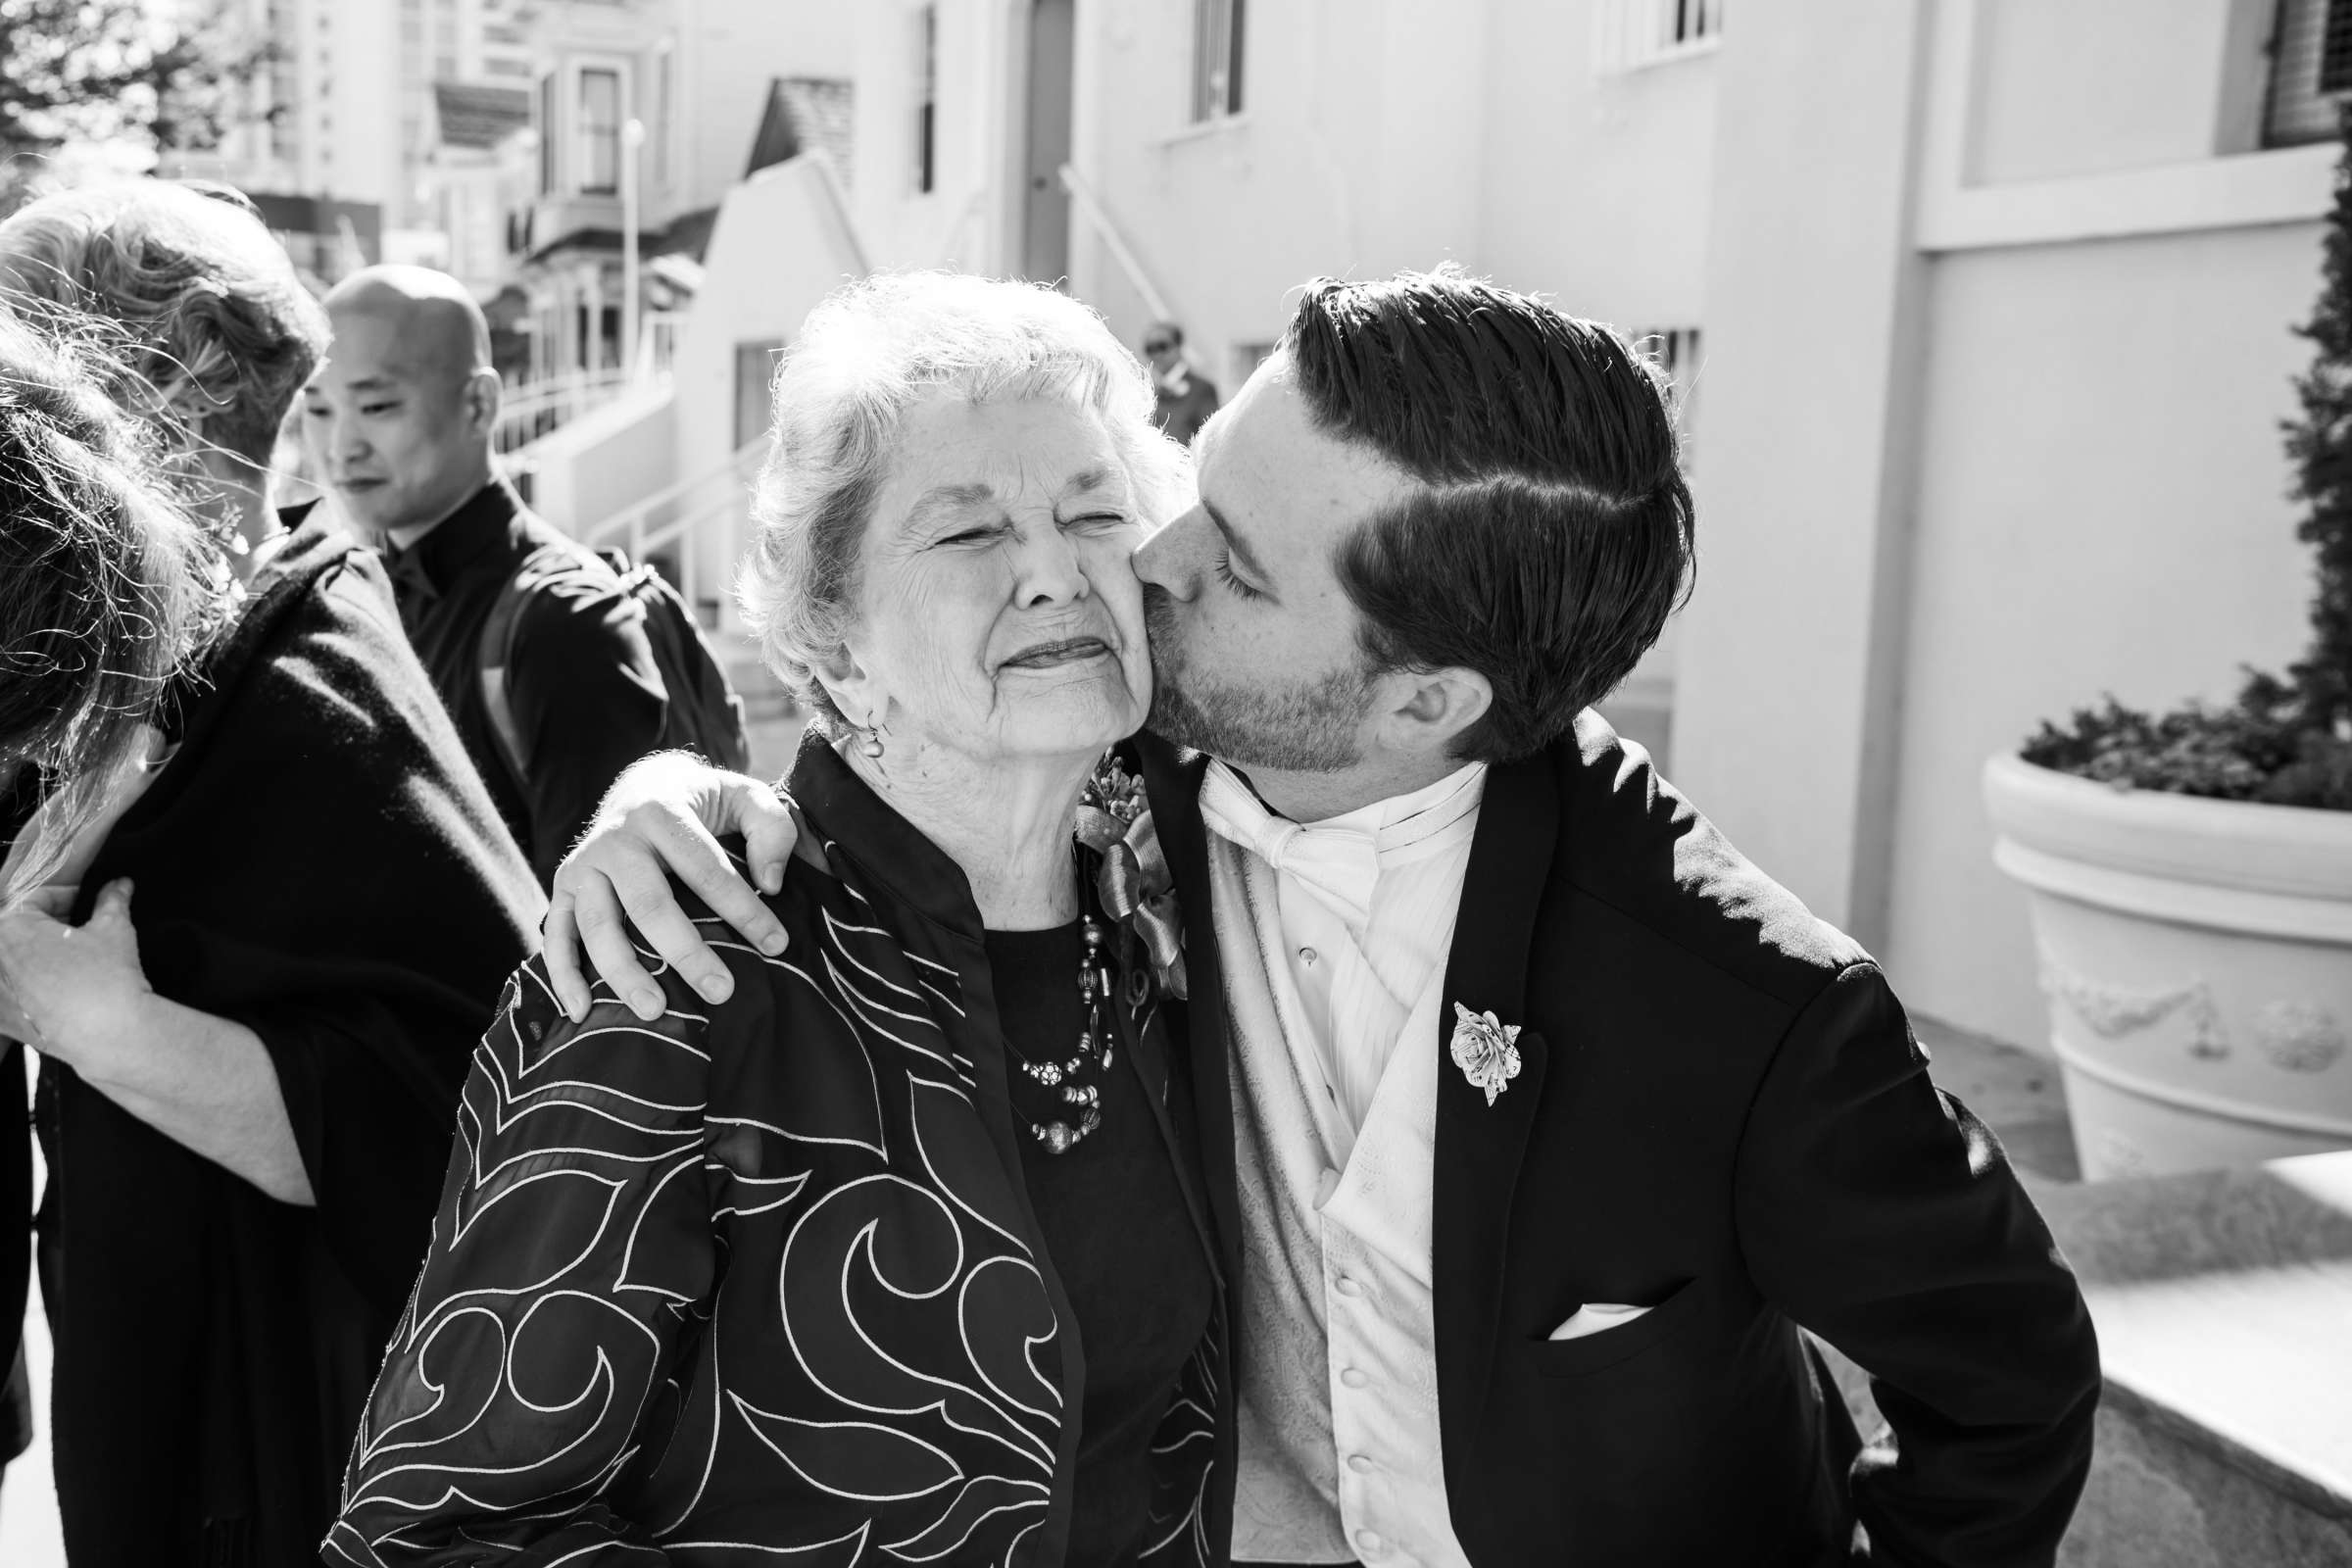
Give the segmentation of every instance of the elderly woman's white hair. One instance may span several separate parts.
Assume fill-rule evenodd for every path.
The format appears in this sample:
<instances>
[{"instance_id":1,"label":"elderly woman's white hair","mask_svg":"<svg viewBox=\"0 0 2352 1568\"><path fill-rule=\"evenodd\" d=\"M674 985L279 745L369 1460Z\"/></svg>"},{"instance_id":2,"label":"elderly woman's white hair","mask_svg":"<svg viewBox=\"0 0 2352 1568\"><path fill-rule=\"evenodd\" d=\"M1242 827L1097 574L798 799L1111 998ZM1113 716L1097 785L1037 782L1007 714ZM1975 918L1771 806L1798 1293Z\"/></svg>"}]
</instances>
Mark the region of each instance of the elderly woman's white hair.
<instances>
[{"instance_id":1,"label":"elderly woman's white hair","mask_svg":"<svg viewBox=\"0 0 2352 1568\"><path fill-rule=\"evenodd\" d=\"M842 718L814 675L837 659L855 622L860 544L896 450L901 417L914 402L943 391L976 405L1018 400L1055 401L1099 416L1119 457L1147 526L1163 523L1191 504L1190 457L1152 424L1154 400L1148 372L1091 308L1043 285L939 272L878 274L839 289L812 311L774 374L770 453L756 484L754 513L759 534L737 584L738 601L770 668L801 700L838 727Z\"/></svg>"}]
</instances>

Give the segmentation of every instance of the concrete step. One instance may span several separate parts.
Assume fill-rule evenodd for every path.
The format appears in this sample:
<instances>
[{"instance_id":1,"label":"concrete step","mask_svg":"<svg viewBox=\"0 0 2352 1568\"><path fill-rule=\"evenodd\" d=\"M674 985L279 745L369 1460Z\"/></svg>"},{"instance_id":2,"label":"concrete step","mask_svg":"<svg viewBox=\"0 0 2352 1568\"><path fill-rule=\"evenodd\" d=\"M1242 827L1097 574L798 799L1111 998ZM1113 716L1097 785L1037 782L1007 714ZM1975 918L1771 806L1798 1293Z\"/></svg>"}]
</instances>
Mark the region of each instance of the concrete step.
<instances>
[{"instance_id":1,"label":"concrete step","mask_svg":"<svg viewBox=\"0 0 2352 1568\"><path fill-rule=\"evenodd\" d=\"M2278 1161L2252 1169L2039 1188L2035 1193L2063 1251L2080 1275L2099 1332L2105 1383L2092 1476L2059 1563L2072 1568L2352 1568L2352 1152Z\"/></svg>"}]
</instances>

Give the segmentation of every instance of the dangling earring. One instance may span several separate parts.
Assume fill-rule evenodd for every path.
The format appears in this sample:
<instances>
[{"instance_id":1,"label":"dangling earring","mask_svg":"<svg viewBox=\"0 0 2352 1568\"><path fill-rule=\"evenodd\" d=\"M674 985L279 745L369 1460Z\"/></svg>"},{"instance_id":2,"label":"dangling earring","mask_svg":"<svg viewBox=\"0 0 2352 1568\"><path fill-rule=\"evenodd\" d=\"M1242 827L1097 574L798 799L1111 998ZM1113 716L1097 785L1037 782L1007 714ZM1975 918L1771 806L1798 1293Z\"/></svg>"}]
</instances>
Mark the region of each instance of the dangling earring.
<instances>
[{"instance_id":1,"label":"dangling earring","mask_svg":"<svg viewBox=\"0 0 2352 1568\"><path fill-rule=\"evenodd\" d=\"M870 760L879 761L885 751L886 726L875 724L865 728L859 746L860 753Z\"/></svg>"}]
</instances>

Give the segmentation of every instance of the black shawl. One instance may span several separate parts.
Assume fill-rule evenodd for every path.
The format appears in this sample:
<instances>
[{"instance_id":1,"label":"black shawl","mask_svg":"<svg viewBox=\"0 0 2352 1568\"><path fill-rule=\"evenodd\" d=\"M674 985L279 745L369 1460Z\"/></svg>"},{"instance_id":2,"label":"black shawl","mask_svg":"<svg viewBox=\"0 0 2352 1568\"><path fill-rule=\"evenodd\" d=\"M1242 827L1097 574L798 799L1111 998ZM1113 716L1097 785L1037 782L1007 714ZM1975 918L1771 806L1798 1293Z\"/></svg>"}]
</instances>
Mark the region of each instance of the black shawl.
<instances>
[{"instance_id":1,"label":"black shawl","mask_svg":"<svg viewBox=\"0 0 2352 1568\"><path fill-rule=\"evenodd\" d=\"M382 1348L422 1255L467 1061L507 975L531 948L541 898L403 635L377 560L314 523L299 529L275 564L276 579L216 650L176 710L177 752L113 830L79 887L77 922L108 881L131 875L142 965L157 994L252 1028L270 1053L318 1207L287 1206L134 1118L65 1069L45 1063L36 1113L50 1173L39 1224L43 1289L55 1338L54 1460L67 1545L74 1562L289 1565L311 1561L333 1510L334 1481Z\"/></svg>"}]
</instances>

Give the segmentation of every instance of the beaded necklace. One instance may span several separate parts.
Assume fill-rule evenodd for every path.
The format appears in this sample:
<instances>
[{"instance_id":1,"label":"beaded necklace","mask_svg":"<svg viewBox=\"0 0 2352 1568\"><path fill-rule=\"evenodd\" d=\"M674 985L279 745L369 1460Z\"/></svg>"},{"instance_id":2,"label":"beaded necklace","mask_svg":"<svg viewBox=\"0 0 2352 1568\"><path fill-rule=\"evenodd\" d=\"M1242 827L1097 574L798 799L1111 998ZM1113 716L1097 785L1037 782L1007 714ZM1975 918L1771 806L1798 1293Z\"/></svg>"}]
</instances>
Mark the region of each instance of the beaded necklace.
<instances>
[{"instance_id":1,"label":"beaded necklace","mask_svg":"<svg viewBox=\"0 0 2352 1568\"><path fill-rule=\"evenodd\" d=\"M1088 1017L1074 1053L1064 1060L1033 1060L1006 1040L1015 1066L1035 1083L1049 1090L1058 1090L1065 1115L1044 1123L1029 1121L1029 1131L1052 1154L1062 1154L1102 1126L1101 1084L1080 1081L1082 1076L1108 1074L1115 1058L1115 1041L1103 1014L1111 996L1111 975L1103 950L1104 932L1091 912L1081 922L1085 951L1077 976L1079 994Z\"/></svg>"}]
</instances>

